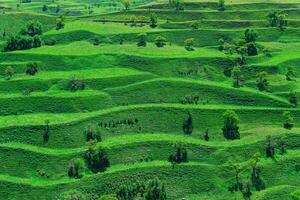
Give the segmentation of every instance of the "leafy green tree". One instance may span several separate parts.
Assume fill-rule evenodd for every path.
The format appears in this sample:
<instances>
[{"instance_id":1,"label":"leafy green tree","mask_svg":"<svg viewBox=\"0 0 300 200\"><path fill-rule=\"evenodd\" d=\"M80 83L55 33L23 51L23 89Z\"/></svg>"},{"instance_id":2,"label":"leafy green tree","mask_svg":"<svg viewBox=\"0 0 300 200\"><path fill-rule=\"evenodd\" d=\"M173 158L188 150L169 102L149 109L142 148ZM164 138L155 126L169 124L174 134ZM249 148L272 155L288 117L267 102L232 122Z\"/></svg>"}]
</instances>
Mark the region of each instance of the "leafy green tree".
<instances>
[{"instance_id":1,"label":"leafy green tree","mask_svg":"<svg viewBox=\"0 0 300 200\"><path fill-rule=\"evenodd\" d=\"M218 10L220 11L224 11L225 9L225 0L219 0L218 3Z\"/></svg>"},{"instance_id":2,"label":"leafy green tree","mask_svg":"<svg viewBox=\"0 0 300 200\"><path fill-rule=\"evenodd\" d=\"M234 140L235 139L240 139L239 126L238 127L239 120L238 116L235 112L231 110L226 110L223 115L224 121L224 125L222 129L223 130L223 134L226 139Z\"/></svg>"},{"instance_id":3,"label":"leafy green tree","mask_svg":"<svg viewBox=\"0 0 300 200\"><path fill-rule=\"evenodd\" d=\"M190 112L188 112L188 115L183 124L182 127L184 134L191 135L193 131L193 123L192 114L191 116Z\"/></svg>"},{"instance_id":4,"label":"leafy green tree","mask_svg":"<svg viewBox=\"0 0 300 200\"><path fill-rule=\"evenodd\" d=\"M90 124L89 124L85 130L85 134L84 132L86 140L86 141L95 140L97 142L103 141L102 140L101 136L100 131L95 128Z\"/></svg>"},{"instance_id":5,"label":"leafy green tree","mask_svg":"<svg viewBox=\"0 0 300 200\"><path fill-rule=\"evenodd\" d=\"M49 120L45 120L45 124L43 138L43 142L46 143L49 141L50 126L49 125L50 121Z\"/></svg>"},{"instance_id":6,"label":"leafy green tree","mask_svg":"<svg viewBox=\"0 0 300 200\"><path fill-rule=\"evenodd\" d=\"M247 46L243 45L244 46L240 46L236 48L236 52L240 55L239 62L240 66L241 65L247 64L246 63L245 55L248 53L248 49Z\"/></svg>"},{"instance_id":7,"label":"leafy green tree","mask_svg":"<svg viewBox=\"0 0 300 200\"><path fill-rule=\"evenodd\" d=\"M260 72L256 75L257 77L256 83L257 87L260 91L266 91L268 88L268 83L269 85L267 78L266 79L267 75L267 72L265 71L261 71L263 72Z\"/></svg>"},{"instance_id":8,"label":"leafy green tree","mask_svg":"<svg viewBox=\"0 0 300 200\"><path fill-rule=\"evenodd\" d=\"M231 160L229 160L228 163L230 167L234 170L235 178L235 183L230 187L230 191L235 192L233 191L238 191L242 189L241 176L242 170L243 172L243 167L240 163L236 163Z\"/></svg>"},{"instance_id":9,"label":"leafy green tree","mask_svg":"<svg viewBox=\"0 0 300 200\"><path fill-rule=\"evenodd\" d=\"M287 111L283 112L283 114L284 122L283 127L287 129L292 129L294 125L294 118L292 116L290 111Z\"/></svg>"},{"instance_id":10,"label":"leafy green tree","mask_svg":"<svg viewBox=\"0 0 300 200\"><path fill-rule=\"evenodd\" d=\"M83 159L79 158L75 158L77 159L72 160L70 164L69 163L68 175L69 177L80 178L82 177L82 173L85 165Z\"/></svg>"},{"instance_id":11,"label":"leafy green tree","mask_svg":"<svg viewBox=\"0 0 300 200\"><path fill-rule=\"evenodd\" d=\"M34 75L38 72L38 64L36 62L32 62L30 63L29 63L26 65L27 69L26 70L26 74L33 76Z\"/></svg>"},{"instance_id":12,"label":"leafy green tree","mask_svg":"<svg viewBox=\"0 0 300 200\"><path fill-rule=\"evenodd\" d=\"M273 11L271 12L267 15L267 16L270 26L275 27L277 26L278 22L278 12L277 11Z\"/></svg>"},{"instance_id":13,"label":"leafy green tree","mask_svg":"<svg viewBox=\"0 0 300 200\"><path fill-rule=\"evenodd\" d=\"M286 17L287 19L287 14L281 13L279 14L278 15L278 27L282 32L285 28L286 25L287 27L287 21Z\"/></svg>"},{"instance_id":14,"label":"leafy green tree","mask_svg":"<svg viewBox=\"0 0 300 200\"><path fill-rule=\"evenodd\" d=\"M42 45L42 41L39 35L35 35L34 37L33 35L32 48L36 48L41 46Z\"/></svg>"},{"instance_id":15,"label":"leafy green tree","mask_svg":"<svg viewBox=\"0 0 300 200\"><path fill-rule=\"evenodd\" d=\"M234 66L234 68L232 70L232 74L235 80L233 84L234 87L239 88L241 84L241 71L240 66Z\"/></svg>"},{"instance_id":16,"label":"leafy green tree","mask_svg":"<svg viewBox=\"0 0 300 200\"><path fill-rule=\"evenodd\" d=\"M174 0L174 5L176 10L184 10L184 1L182 0Z\"/></svg>"},{"instance_id":17,"label":"leafy green tree","mask_svg":"<svg viewBox=\"0 0 300 200\"><path fill-rule=\"evenodd\" d=\"M146 47L147 43L147 37L146 33L140 33L138 36L138 41L137 46L144 47Z\"/></svg>"},{"instance_id":18,"label":"leafy green tree","mask_svg":"<svg viewBox=\"0 0 300 200\"><path fill-rule=\"evenodd\" d=\"M251 189L251 185L250 181L244 181L246 182L242 183L242 187L241 192L243 196L244 200L250 200L250 198L252 194Z\"/></svg>"},{"instance_id":19,"label":"leafy green tree","mask_svg":"<svg viewBox=\"0 0 300 200\"><path fill-rule=\"evenodd\" d=\"M188 51L193 51L194 49L195 42L194 38L189 38L184 41L185 49Z\"/></svg>"},{"instance_id":20,"label":"leafy green tree","mask_svg":"<svg viewBox=\"0 0 300 200\"><path fill-rule=\"evenodd\" d=\"M255 42L258 37L258 35L256 31L252 29L246 29L244 33L244 38L247 43Z\"/></svg>"},{"instance_id":21,"label":"leafy green tree","mask_svg":"<svg viewBox=\"0 0 300 200\"><path fill-rule=\"evenodd\" d=\"M168 161L172 163L173 166L178 163L188 162L188 156L186 148L181 144L179 143L177 143L173 145L175 149L175 152L174 152L169 156Z\"/></svg>"},{"instance_id":22,"label":"leafy green tree","mask_svg":"<svg viewBox=\"0 0 300 200\"><path fill-rule=\"evenodd\" d=\"M251 170L251 174L250 179L253 186L255 187L256 191L260 191L264 189L265 189L265 184L261 176L261 172L260 168L258 164L260 160L260 154L258 153L256 153L253 157L250 162Z\"/></svg>"},{"instance_id":23,"label":"leafy green tree","mask_svg":"<svg viewBox=\"0 0 300 200\"><path fill-rule=\"evenodd\" d=\"M26 29L21 30L21 34L24 35L28 35L32 37L36 35L42 35L42 24L40 22L36 21L29 21L26 25Z\"/></svg>"},{"instance_id":24,"label":"leafy green tree","mask_svg":"<svg viewBox=\"0 0 300 200\"><path fill-rule=\"evenodd\" d=\"M149 181L146 188L145 200L166 200L167 198L167 197L164 184L157 178L153 178L155 179Z\"/></svg>"},{"instance_id":25,"label":"leafy green tree","mask_svg":"<svg viewBox=\"0 0 300 200\"><path fill-rule=\"evenodd\" d=\"M153 28L157 27L157 20L158 22L157 15L155 13L151 13L150 18L149 25L152 29Z\"/></svg>"},{"instance_id":26,"label":"leafy green tree","mask_svg":"<svg viewBox=\"0 0 300 200\"><path fill-rule=\"evenodd\" d=\"M165 46L166 45L167 39L166 38L161 36L157 36L155 39L155 45L160 48Z\"/></svg>"},{"instance_id":27,"label":"leafy green tree","mask_svg":"<svg viewBox=\"0 0 300 200\"><path fill-rule=\"evenodd\" d=\"M193 21L190 26L191 26L192 30L197 30L199 27L199 22L197 21Z\"/></svg>"},{"instance_id":28,"label":"leafy green tree","mask_svg":"<svg viewBox=\"0 0 300 200\"><path fill-rule=\"evenodd\" d=\"M10 80L12 77L14 73L14 70L12 66L7 66L4 71L5 77L7 80Z\"/></svg>"},{"instance_id":29,"label":"leafy green tree","mask_svg":"<svg viewBox=\"0 0 300 200\"><path fill-rule=\"evenodd\" d=\"M296 75L295 74L293 68L289 66L285 76L286 76L286 80L288 81L292 81L293 80L292 77Z\"/></svg>"},{"instance_id":30,"label":"leafy green tree","mask_svg":"<svg viewBox=\"0 0 300 200\"><path fill-rule=\"evenodd\" d=\"M209 129L207 128L203 137L205 141L209 141Z\"/></svg>"},{"instance_id":31,"label":"leafy green tree","mask_svg":"<svg viewBox=\"0 0 300 200\"><path fill-rule=\"evenodd\" d=\"M275 145L272 140L273 139L269 136L267 136L266 139L266 157L269 158L274 158L275 154Z\"/></svg>"},{"instance_id":32,"label":"leafy green tree","mask_svg":"<svg viewBox=\"0 0 300 200\"><path fill-rule=\"evenodd\" d=\"M127 10L128 10L130 6L130 1L128 0L122 0L122 3L126 11Z\"/></svg>"},{"instance_id":33,"label":"leafy green tree","mask_svg":"<svg viewBox=\"0 0 300 200\"><path fill-rule=\"evenodd\" d=\"M88 149L86 153L86 158L89 169L94 173L101 172L105 171L108 166L109 168L110 164L109 159L105 149L104 148L100 146L96 147L95 142L96 141L90 140L88 143Z\"/></svg>"},{"instance_id":34,"label":"leafy green tree","mask_svg":"<svg viewBox=\"0 0 300 200\"><path fill-rule=\"evenodd\" d=\"M296 92L292 91L290 91L289 96L289 102L295 106L296 108L297 106L297 99Z\"/></svg>"},{"instance_id":35,"label":"leafy green tree","mask_svg":"<svg viewBox=\"0 0 300 200\"><path fill-rule=\"evenodd\" d=\"M60 17L56 19L56 30L59 30L64 28L65 24L65 20L63 16L60 16Z\"/></svg>"},{"instance_id":36,"label":"leafy green tree","mask_svg":"<svg viewBox=\"0 0 300 200\"><path fill-rule=\"evenodd\" d=\"M48 7L45 3L42 8L43 13L44 12L47 12L48 11Z\"/></svg>"}]
</instances>

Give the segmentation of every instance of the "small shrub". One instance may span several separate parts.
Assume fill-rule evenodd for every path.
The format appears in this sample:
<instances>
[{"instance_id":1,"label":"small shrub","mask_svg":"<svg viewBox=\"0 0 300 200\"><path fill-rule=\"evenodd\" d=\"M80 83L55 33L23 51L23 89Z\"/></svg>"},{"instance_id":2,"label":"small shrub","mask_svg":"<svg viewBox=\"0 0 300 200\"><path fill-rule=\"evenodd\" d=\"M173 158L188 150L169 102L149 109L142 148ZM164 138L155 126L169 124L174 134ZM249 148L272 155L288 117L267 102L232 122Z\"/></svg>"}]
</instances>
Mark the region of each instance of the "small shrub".
<instances>
[{"instance_id":1,"label":"small shrub","mask_svg":"<svg viewBox=\"0 0 300 200\"><path fill-rule=\"evenodd\" d=\"M38 64L35 62L31 63L29 63L26 65L27 69L26 70L26 74L33 76L38 72Z\"/></svg>"}]
</instances>

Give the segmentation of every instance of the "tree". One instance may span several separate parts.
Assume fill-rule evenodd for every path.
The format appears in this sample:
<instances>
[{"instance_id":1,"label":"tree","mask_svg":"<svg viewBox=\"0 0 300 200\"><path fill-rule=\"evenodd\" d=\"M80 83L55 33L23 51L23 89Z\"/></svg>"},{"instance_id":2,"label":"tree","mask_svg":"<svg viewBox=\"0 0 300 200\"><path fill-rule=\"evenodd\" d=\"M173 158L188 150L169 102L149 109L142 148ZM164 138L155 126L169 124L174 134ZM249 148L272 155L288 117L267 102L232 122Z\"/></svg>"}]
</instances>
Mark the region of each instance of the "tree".
<instances>
[{"instance_id":1,"label":"tree","mask_svg":"<svg viewBox=\"0 0 300 200\"><path fill-rule=\"evenodd\" d=\"M284 120L283 127L287 129L292 129L294 125L294 118L292 116L290 111L285 111L284 110L283 115Z\"/></svg>"},{"instance_id":2,"label":"tree","mask_svg":"<svg viewBox=\"0 0 300 200\"><path fill-rule=\"evenodd\" d=\"M63 16L60 16L60 17L56 19L56 30L59 30L64 28L65 24L65 22L63 21L65 21Z\"/></svg>"},{"instance_id":3,"label":"tree","mask_svg":"<svg viewBox=\"0 0 300 200\"><path fill-rule=\"evenodd\" d=\"M168 157L168 161L172 163L173 167L174 167L175 164L179 163L188 162L188 156L186 148L181 144L179 143L180 144L175 144L173 145L175 149L175 152L171 153L172 154Z\"/></svg>"},{"instance_id":4,"label":"tree","mask_svg":"<svg viewBox=\"0 0 300 200\"><path fill-rule=\"evenodd\" d=\"M297 99L296 92L292 91L290 91L289 96L289 102L295 106L296 108L297 106Z\"/></svg>"},{"instance_id":5,"label":"tree","mask_svg":"<svg viewBox=\"0 0 300 200\"><path fill-rule=\"evenodd\" d=\"M241 193L242 193L244 200L250 200L250 198L252 194L251 189L251 185L250 181L245 181L247 182L242 183Z\"/></svg>"},{"instance_id":6,"label":"tree","mask_svg":"<svg viewBox=\"0 0 300 200\"><path fill-rule=\"evenodd\" d=\"M228 163L230 167L234 170L235 178L235 184L230 187L230 189L233 193L233 191L238 191L242 189L242 184L240 178L241 173L243 169L243 166L241 164L233 162L232 160L229 160Z\"/></svg>"},{"instance_id":7,"label":"tree","mask_svg":"<svg viewBox=\"0 0 300 200\"><path fill-rule=\"evenodd\" d=\"M234 87L239 88L241 83L241 73L240 66L234 66L234 68L232 70L232 74L235 80L233 84Z\"/></svg>"},{"instance_id":8,"label":"tree","mask_svg":"<svg viewBox=\"0 0 300 200\"><path fill-rule=\"evenodd\" d=\"M5 77L7 80L10 80L12 77L14 73L14 68L13 70L12 66L7 66L4 71Z\"/></svg>"},{"instance_id":9,"label":"tree","mask_svg":"<svg viewBox=\"0 0 300 200\"><path fill-rule=\"evenodd\" d=\"M155 13L151 13L150 18L149 25L152 29L153 28L157 27L157 15Z\"/></svg>"},{"instance_id":10,"label":"tree","mask_svg":"<svg viewBox=\"0 0 300 200\"><path fill-rule=\"evenodd\" d=\"M126 11L127 10L128 10L130 6L130 1L128 0L122 0L122 3Z\"/></svg>"},{"instance_id":11,"label":"tree","mask_svg":"<svg viewBox=\"0 0 300 200\"><path fill-rule=\"evenodd\" d=\"M50 128L49 124L51 122L49 120L45 120L45 124L43 138L43 142L46 143L49 141L49 136Z\"/></svg>"},{"instance_id":12,"label":"tree","mask_svg":"<svg viewBox=\"0 0 300 200\"><path fill-rule=\"evenodd\" d=\"M42 41L39 35L35 35L34 37L33 35L32 48L36 48L41 46L42 45Z\"/></svg>"},{"instance_id":13,"label":"tree","mask_svg":"<svg viewBox=\"0 0 300 200\"><path fill-rule=\"evenodd\" d=\"M157 178L153 178L155 179L150 180L147 185L146 190L145 199L148 200L166 200L167 198L165 189L164 184Z\"/></svg>"},{"instance_id":14,"label":"tree","mask_svg":"<svg viewBox=\"0 0 300 200\"><path fill-rule=\"evenodd\" d=\"M235 139L240 139L239 129L238 125L239 121L239 119L237 115L234 111L230 110L226 110L223 115L224 121L224 125L222 129L223 130L223 134L226 139L234 140Z\"/></svg>"},{"instance_id":15,"label":"tree","mask_svg":"<svg viewBox=\"0 0 300 200\"><path fill-rule=\"evenodd\" d=\"M286 80L288 81L292 81L293 79L292 78L295 74L293 68L289 66L287 71L285 75L286 76Z\"/></svg>"},{"instance_id":16,"label":"tree","mask_svg":"<svg viewBox=\"0 0 300 200\"><path fill-rule=\"evenodd\" d=\"M236 52L240 55L239 62L240 65L242 65L246 64L245 54L246 56L247 52L248 54L251 53L250 54L254 53L252 51L250 52L251 51L248 52L248 50L247 45L246 47L243 43L243 45L236 48Z\"/></svg>"},{"instance_id":17,"label":"tree","mask_svg":"<svg viewBox=\"0 0 300 200\"><path fill-rule=\"evenodd\" d=\"M266 157L269 158L274 158L275 154L275 146L273 142L271 137L269 136L267 136L266 139L266 144L267 142L266 147Z\"/></svg>"},{"instance_id":18,"label":"tree","mask_svg":"<svg viewBox=\"0 0 300 200\"><path fill-rule=\"evenodd\" d=\"M101 135L99 130L97 130L90 124L89 124L86 129L85 132L86 141L95 140L97 142L103 141L102 140Z\"/></svg>"},{"instance_id":19,"label":"tree","mask_svg":"<svg viewBox=\"0 0 300 200\"><path fill-rule=\"evenodd\" d=\"M274 27L277 26L278 22L278 12L277 11L273 11L271 12L270 12L267 16L270 26Z\"/></svg>"},{"instance_id":20,"label":"tree","mask_svg":"<svg viewBox=\"0 0 300 200\"><path fill-rule=\"evenodd\" d=\"M46 4L44 4L42 8L43 13L44 12L47 12L48 10L48 8Z\"/></svg>"},{"instance_id":21,"label":"tree","mask_svg":"<svg viewBox=\"0 0 300 200\"><path fill-rule=\"evenodd\" d=\"M164 47L166 45L167 39L161 36L157 36L155 39L155 45L160 48L160 47Z\"/></svg>"},{"instance_id":22,"label":"tree","mask_svg":"<svg viewBox=\"0 0 300 200\"><path fill-rule=\"evenodd\" d=\"M197 30L199 28L199 24L198 21L193 21L190 26L191 26L192 30Z\"/></svg>"},{"instance_id":23,"label":"tree","mask_svg":"<svg viewBox=\"0 0 300 200\"><path fill-rule=\"evenodd\" d=\"M193 51L194 49L195 42L194 38L189 38L184 41L185 49L188 51Z\"/></svg>"},{"instance_id":24,"label":"tree","mask_svg":"<svg viewBox=\"0 0 300 200\"><path fill-rule=\"evenodd\" d=\"M286 25L287 27L287 21L286 17L287 19L287 14L281 13L279 14L278 15L278 27L282 32L285 28Z\"/></svg>"},{"instance_id":25,"label":"tree","mask_svg":"<svg viewBox=\"0 0 300 200\"><path fill-rule=\"evenodd\" d=\"M207 128L203 137L205 141L209 141L209 129Z\"/></svg>"},{"instance_id":26,"label":"tree","mask_svg":"<svg viewBox=\"0 0 300 200\"><path fill-rule=\"evenodd\" d=\"M251 29L246 29L244 33L244 38L247 43L255 42L258 36L257 32L255 30Z\"/></svg>"},{"instance_id":27,"label":"tree","mask_svg":"<svg viewBox=\"0 0 300 200\"><path fill-rule=\"evenodd\" d=\"M225 0L219 0L218 3L218 10L220 11L224 11L225 9Z\"/></svg>"},{"instance_id":28,"label":"tree","mask_svg":"<svg viewBox=\"0 0 300 200\"><path fill-rule=\"evenodd\" d=\"M258 153L256 153L253 157L250 162L251 168L251 172L250 179L253 186L255 187L256 191L260 191L264 189L265 189L265 185L263 180L261 176L261 171L258 165L258 164L260 160L260 154Z\"/></svg>"},{"instance_id":29,"label":"tree","mask_svg":"<svg viewBox=\"0 0 300 200\"><path fill-rule=\"evenodd\" d=\"M33 76L34 75L38 72L38 64L35 62L31 62L33 63L29 63L25 66L27 67L26 72L26 74Z\"/></svg>"},{"instance_id":30,"label":"tree","mask_svg":"<svg viewBox=\"0 0 300 200\"><path fill-rule=\"evenodd\" d=\"M82 177L82 172L84 168L85 165L83 160L81 158L77 158L73 160L72 160L69 165L68 174L69 177L80 178Z\"/></svg>"},{"instance_id":31,"label":"tree","mask_svg":"<svg viewBox=\"0 0 300 200\"><path fill-rule=\"evenodd\" d=\"M89 169L94 173L101 172L105 171L108 166L109 168L110 164L109 159L105 149L104 148L100 146L96 147L95 142L96 141L90 140L88 143L88 149L86 153L86 158Z\"/></svg>"},{"instance_id":32,"label":"tree","mask_svg":"<svg viewBox=\"0 0 300 200\"><path fill-rule=\"evenodd\" d=\"M184 10L184 1L182 0L174 0L174 5L176 10Z\"/></svg>"},{"instance_id":33,"label":"tree","mask_svg":"<svg viewBox=\"0 0 300 200\"><path fill-rule=\"evenodd\" d=\"M138 36L138 41L137 46L144 47L146 47L147 43L147 37L146 33L140 33Z\"/></svg>"},{"instance_id":34,"label":"tree","mask_svg":"<svg viewBox=\"0 0 300 200\"><path fill-rule=\"evenodd\" d=\"M26 29L21 30L21 34L24 35L28 35L32 37L36 35L42 35L42 24L40 22L36 21L29 21L26 25Z\"/></svg>"},{"instance_id":35,"label":"tree","mask_svg":"<svg viewBox=\"0 0 300 200\"><path fill-rule=\"evenodd\" d=\"M193 131L193 123L192 114L191 116L190 112L188 112L188 115L183 124L182 127L184 134L191 135Z\"/></svg>"},{"instance_id":36,"label":"tree","mask_svg":"<svg viewBox=\"0 0 300 200\"><path fill-rule=\"evenodd\" d=\"M268 81L266 77L267 77L267 72L265 71L261 71L263 72L260 72L256 75L257 77L256 83L257 87L260 91L266 91L268 88Z\"/></svg>"}]
</instances>

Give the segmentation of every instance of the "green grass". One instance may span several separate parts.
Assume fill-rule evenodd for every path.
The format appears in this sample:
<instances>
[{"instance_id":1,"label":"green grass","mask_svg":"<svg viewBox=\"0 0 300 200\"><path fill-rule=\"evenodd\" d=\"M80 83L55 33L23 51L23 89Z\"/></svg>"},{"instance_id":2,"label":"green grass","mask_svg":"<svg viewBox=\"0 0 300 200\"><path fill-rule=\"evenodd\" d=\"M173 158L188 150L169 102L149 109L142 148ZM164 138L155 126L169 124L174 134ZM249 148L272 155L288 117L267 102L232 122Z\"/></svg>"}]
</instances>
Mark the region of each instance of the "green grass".
<instances>
[{"instance_id":1,"label":"green grass","mask_svg":"<svg viewBox=\"0 0 300 200\"><path fill-rule=\"evenodd\" d=\"M300 180L296 167L300 162L299 108L289 104L288 95L292 89L299 98L299 71L297 67L300 59L299 19L300 5L299 0L270 1L255 0L247 1L241 0L225 1L225 11L218 11L218 2L193 0L184 1L184 11L177 11L164 0L147 1L143 0L132 1L129 11L124 11L121 2L104 0L97 7L94 0L36 1L20 4L15 0L5 0L0 3L0 8L5 7L5 12L0 14L0 46L4 46L7 37L20 31L28 20L39 20L43 25L43 40L56 40L54 47L45 45L34 49L0 53L0 199L46 199L55 199L64 192L78 190L92 200L104 194L114 193L120 185L134 183L138 181L145 182L156 176L165 184L168 199L175 200L184 198L188 200L220 200L243 199L240 192L230 193L227 188L234 182L234 170L228 166L228 161L233 160L245 166L240 177L245 181L249 175L249 160L258 151L261 155L259 166L266 189L257 192L252 186L252 199L263 200L299 199ZM81 179L68 178L67 171L70 160L83 156L87 147L84 132L90 124L99 129L103 140L96 145L106 148L111 165L105 172L94 174L85 168ZM258 34L257 44L270 49L271 56L264 55L260 49L258 56L246 56L246 64L241 67L241 75L244 80L240 88L233 88L234 77L225 76L223 72L236 66L237 53L227 54L218 50L220 37L231 43L243 38L246 27L255 29ZM224 124L222 114L227 110L234 110L239 116L240 140L229 141L224 138L222 128ZM182 143L188 150L189 163L177 165L173 169L167 159L172 152L174 143ZM288 24L284 31L269 26L266 15L274 9L288 14ZM282 156L277 146L275 159L266 158L267 136L271 136L276 144L282 140L287 150ZM267 70L270 92L259 91L256 86L256 73ZM158 16L157 28L138 22L135 26L129 21L134 17L140 20L149 20L151 12ZM193 119L193 133L185 136L181 127L189 111ZM71 92L68 88L69 81L74 77L85 81L85 89ZM290 130L283 128L284 119L282 113L289 110L294 118L294 127ZM31 62L38 62L38 73L33 76L25 75L26 65ZM160 35L167 38L166 46L160 49L154 45L155 38ZM195 38L195 51L186 51L184 41L188 38ZM65 27L60 30L55 30L56 18L61 15L65 15ZM139 33L147 33L147 47L137 47ZM287 81L285 76L288 67L293 67L295 72L294 81ZM200 97L197 104L182 104L182 100L191 97ZM11 65L15 72L10 80L5 79L5 69ZM50 140L44 144L43 137L48 119ZM192 31L191 24L199 21L199 29ZM210 140L205 142L203 138L206 129L209 133ZM101 42L98 46L92 45L95 37ZM44 4L48 6L48 12L41 11ZM134 125L125 124L127 120L136 121ZM55 12L57 5L61 6L59 12ZM5 29L7 36L3 39L2 34ZM111 22L95 22L105 19ZM89 13L89 5L94 12Z\"/></svg>"}]
</instances>

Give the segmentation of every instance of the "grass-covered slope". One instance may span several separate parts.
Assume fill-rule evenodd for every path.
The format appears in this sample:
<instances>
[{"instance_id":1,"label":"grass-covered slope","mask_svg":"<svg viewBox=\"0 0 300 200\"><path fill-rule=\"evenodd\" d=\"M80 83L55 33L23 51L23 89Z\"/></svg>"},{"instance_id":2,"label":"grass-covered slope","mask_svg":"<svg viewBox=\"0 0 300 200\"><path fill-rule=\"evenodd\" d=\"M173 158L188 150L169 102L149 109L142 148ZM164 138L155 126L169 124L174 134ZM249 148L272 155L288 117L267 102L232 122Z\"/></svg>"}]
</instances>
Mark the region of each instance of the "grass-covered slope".
<instances>
[{"instance_id":1,"label":"grass-covered slope","mask_svg":"<svg viewBox=\"0 0 300 200\"><path fill-rule=\"evenodd\" d=\"M95 200L105 194L115 194L122 184L129 185L139 182L145 182L154 177L159 178L166 188L167 199L175 200L184 198L188 200L219 200L244 199L241 191L230 192L229 188L235 182L236 174L229 161L240 164L242 168L238 178L245 183L249 178L254 155L260 154L258 165L265 188L259 191L251 185L251 200L299 200L300 138L300 110L291 99L291 93L296 98L300 97L299 72L300 50L300 2L296 0L270 1L253 0L249 1L236 0L225 2L225 11L218 11L218 1L185 0L183 4L184 10L177 10L165 0L148 1L142 0L130 1L129 10L124 10L121 1L68 0L50 1L32 0L31 4L12 0L0 1L0 47L5 46L8 38L22 30L28 21L38 21L43 25L42 47L0 53L0 199L46 199L61 199L61 194L77 191L88 199ZM84 134L89 126L99 130L102 140L94 145L106 150L111 165L104 172L94 173L85 165L80 179L67 176L70 163L76 158L86 158L87 142ZM254 29L258 35L255 42L259 55L244 55L246 62L239 66L240 87L235 87L237 74L233 70L240 56L235 49L220 51L220 37L230 46L244 38L246 28ZM240 139L228 140L223 135L224 118L222 114L228 110L234 111L238 115ZM172 166L168 159L174 148L174 144L181 144L188 151L188 162ZM266 16L273 11L279 11L286 14L287 23L282 30L269 24ZM258 73L266 70L267 90L261 92L258 88ZM191 135L184 134L183 125L190 114L192 118L193 130ZM33 62L38 66L38 72L32 76L25 72ZM188 51L185 47L187 38L194 38L194 51ZM158 48L155 43L158 36L166 37L165 47ZM64 28L56 30L57 17L64 15ZM141 33L146 35L147 45L143 47L137 45ZM153 15L157 16L156 28L149 27L149 18ZM275 157L267 158L267 149L275 147ZM283 128L286 121L293 124L292 129ZM291 80L287 80L287 71L292 68ZM292 119L284 117L285 112L290 113ZM205 141L205 133L209 134L209 141ZM14 72L8 77L10 67ZM45 141L46 131L50 137Z\"/></svg>"}]
</instances>

